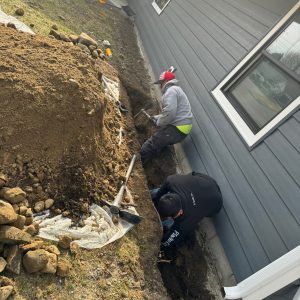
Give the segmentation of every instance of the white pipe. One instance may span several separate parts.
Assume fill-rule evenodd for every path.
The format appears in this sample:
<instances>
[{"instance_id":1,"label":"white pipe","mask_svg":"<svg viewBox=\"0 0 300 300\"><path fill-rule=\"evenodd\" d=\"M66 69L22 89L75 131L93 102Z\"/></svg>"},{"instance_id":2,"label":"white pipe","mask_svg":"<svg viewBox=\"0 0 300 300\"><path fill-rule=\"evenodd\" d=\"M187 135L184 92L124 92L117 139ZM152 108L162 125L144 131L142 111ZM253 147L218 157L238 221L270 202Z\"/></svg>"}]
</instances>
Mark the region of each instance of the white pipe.
<instances>
[{"instance_id":1,"label":"white pipe","mask_svg":"<svg viewBox=\"0 0 300 300\"><path fill-rule=\"evenodd\" d=\"M297 247L257 272L238 284L237 286L224 288L225 294L225 299L238 299L242 298L244 300L260 300L272 294L291 283L300 278L300 246Z\"/></svg>"}]
</instances>

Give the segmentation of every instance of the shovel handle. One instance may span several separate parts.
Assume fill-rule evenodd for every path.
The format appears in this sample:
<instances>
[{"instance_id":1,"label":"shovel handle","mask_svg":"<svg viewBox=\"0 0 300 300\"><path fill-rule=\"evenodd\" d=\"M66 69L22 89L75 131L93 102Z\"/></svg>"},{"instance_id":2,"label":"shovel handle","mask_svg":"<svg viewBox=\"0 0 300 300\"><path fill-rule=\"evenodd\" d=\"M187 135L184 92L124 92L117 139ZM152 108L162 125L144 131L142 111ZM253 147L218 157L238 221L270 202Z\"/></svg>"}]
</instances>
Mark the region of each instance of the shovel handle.
<instances>
[{"instance_id":1,"label":"shovel handle","mask_svg":"<svg viewBox=\"0 0 300 300\"><path fill-rule=\"evenodd\" d=\"M136 159L136 154L134 154L131 161L126 174L126 178L125 181L120 188L120 189L113 202L112 205L116 207L119 207L122 201L123 196L131 173Z\"/></svg>"}]
</instances>

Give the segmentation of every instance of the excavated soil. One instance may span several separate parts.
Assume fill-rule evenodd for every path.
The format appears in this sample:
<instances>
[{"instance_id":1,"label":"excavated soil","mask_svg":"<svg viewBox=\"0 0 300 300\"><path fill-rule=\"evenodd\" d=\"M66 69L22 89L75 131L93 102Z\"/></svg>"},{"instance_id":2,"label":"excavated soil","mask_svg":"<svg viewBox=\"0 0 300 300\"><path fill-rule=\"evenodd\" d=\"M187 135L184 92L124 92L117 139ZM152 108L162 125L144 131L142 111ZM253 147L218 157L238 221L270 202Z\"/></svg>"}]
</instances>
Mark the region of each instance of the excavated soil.
<instances>
[{"instance_id":1,"label":"excavated soil","mask_svg":"<svg viewBox=\"0 0 300 300\"><path fill-rule=\"evenodd\" d=\"M19 186L28 191L31 206L38 200L49 198L55 199L54 215L61 212L71 217L80 227L80 221L86 217L89 205L102 199L111 201L115 195L125 174L132 155L138 151L139 147L131 113L121 115L113 102L106 97L100 81L102 74L118 82L116 71L106 63L100 60L93 60L78 47L48 38L20 33L12 29L0 26L0 101L1 105L0 126L1 130L0 143L0 171L8 175L8 186ZM128 184L134 196L138 211L144 216L144 220L122 239L101 249L90 251L78 249L72 252L65 251L63 255L71 262L73 266L70 276L63 280L51 275L39 276L21 274L15 277L17 293L14 299L53 299L161 299L168 299L156 266L156 257L160 242L161 230L156 213L153 209L141 164L138 161ZM126 106L130 107L125 89L121 87L121 100ZM118 146L119 129L122 125L125 131L124 141Z\"/></svg>"}]
</instances>

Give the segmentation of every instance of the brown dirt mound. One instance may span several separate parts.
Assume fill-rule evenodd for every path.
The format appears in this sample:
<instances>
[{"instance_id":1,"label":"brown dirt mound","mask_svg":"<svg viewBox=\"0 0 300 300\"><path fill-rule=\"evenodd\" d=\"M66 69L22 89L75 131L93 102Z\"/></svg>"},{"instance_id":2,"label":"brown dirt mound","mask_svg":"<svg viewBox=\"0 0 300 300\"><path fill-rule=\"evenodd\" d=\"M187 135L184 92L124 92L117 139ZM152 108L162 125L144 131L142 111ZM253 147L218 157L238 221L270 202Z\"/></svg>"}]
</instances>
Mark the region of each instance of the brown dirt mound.
<instances>
[{"instance_id":1,"label":"brown dirt mound","mask_svg":"<svg viewBox=\"0 0 300 300\"><path fill-rule=\"evenodd\" d=\"M102 199L111 201L116 194L121 180L125 174L132 155L139 150L133 122L130 113L123 115L119 114L115 105L106 98L99 80L103 74L114 80L118 80L117 75L113 68L100 60L93 60L76 46L47 38L20 33L12 29L0 26L0 101L1 105L0 126L0 171L8 175L8 186L19 186L27 191L30 204L49 197L55 200L54 213L64 212L72 215L74 220L78 222L85 217L90 203ZM123 239L100 250L88 251L80 250L78 256L73 257L73 269L70 276L63 284L51 277L37 277L20 275L15 277L19 291L27 299L108 299L121 299L126 294L129 299L167 299L155 262L160 240L160 227L147 190L146 182L141 165L137 163L129 184L139 211L145 216L144 221ZM108 275L92 278L90 274L97 269L102 275L112 263L114 267ZM121 101L129 107L128 99L125 89L121 87ZM122 125L125 135L123 143L118 147L119 130Z\"/></svg>"}]
</instances>

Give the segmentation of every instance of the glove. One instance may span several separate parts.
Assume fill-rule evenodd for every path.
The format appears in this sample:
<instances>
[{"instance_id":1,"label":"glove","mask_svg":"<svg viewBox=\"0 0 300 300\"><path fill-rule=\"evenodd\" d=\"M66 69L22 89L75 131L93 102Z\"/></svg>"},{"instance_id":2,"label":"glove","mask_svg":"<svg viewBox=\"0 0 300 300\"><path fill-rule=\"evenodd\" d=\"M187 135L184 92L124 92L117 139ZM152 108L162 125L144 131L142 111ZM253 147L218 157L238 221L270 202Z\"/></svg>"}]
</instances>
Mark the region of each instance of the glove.
<instances>
[{"instance_id":1,"label":"glove","mask_svg":"<svg viewBox=\"0 0 300 300\"><path fill-rule=\"evenodd\" d=\"M156 200L158 191L159 191L159 188L153 188L155 189L151 189L150 192L151 197L153 201Z\"/></svg>"}]
</instances>

